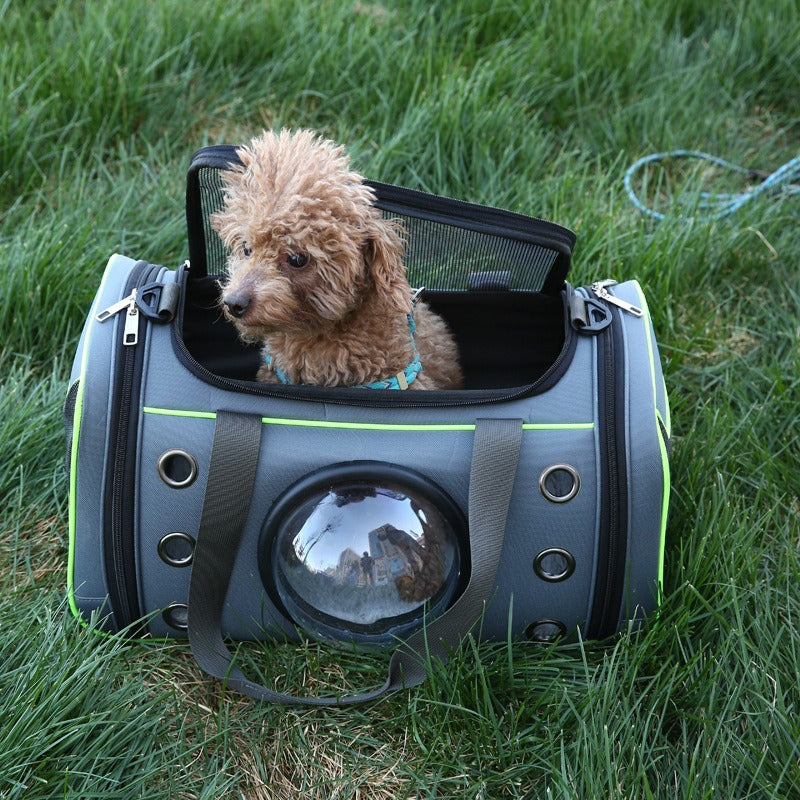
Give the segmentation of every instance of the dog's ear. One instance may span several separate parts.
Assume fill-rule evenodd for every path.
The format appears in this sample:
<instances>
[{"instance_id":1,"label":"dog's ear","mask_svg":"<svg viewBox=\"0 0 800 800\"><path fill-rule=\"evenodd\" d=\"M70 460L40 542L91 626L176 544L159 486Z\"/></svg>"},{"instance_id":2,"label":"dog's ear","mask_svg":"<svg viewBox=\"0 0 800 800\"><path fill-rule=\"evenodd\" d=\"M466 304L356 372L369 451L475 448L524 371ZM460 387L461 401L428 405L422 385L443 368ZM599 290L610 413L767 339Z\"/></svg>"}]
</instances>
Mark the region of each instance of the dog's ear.
<instances>
[{"instance_id":1,"label":"dog's ear","mask_svg":"<svg viewBox=\"0 0 800 800\"><path fill-rule=\"evenodd\" d=\"M403 262L404 244L399 232L402 228L393 221L380 218L372 221L365 246L365 258L375 289L398 310L408 314L412 312L411 291L405 273Z\"/></svg>"}]
</instances>

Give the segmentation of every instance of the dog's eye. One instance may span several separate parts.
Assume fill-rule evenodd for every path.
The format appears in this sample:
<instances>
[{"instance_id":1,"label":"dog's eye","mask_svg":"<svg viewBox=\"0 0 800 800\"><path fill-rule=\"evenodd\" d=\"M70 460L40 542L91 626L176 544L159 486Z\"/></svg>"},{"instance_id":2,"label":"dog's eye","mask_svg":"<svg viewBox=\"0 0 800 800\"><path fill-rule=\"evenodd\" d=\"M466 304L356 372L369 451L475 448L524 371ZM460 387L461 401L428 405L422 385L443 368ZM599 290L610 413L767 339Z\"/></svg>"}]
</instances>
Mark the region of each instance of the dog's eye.
<instances>
[{"instance_id":1,"label":"dog's eye","mask_svg":"<svg viewBox=\"0 0 800 800\"><path fill-rule=\"evenodd\" d=\"M252 253L252 251L248 245L247 242L243 242L242 245L242 250L243 254L245 257L249 257Z\"/></svg>"},{"instance_id":2,"label":"dog's eye","mask_svg":"<svg viewBox=\"0 0 800 800\"><path fill-rule=\"evenodd\" d=\"M287 260L290 266L296 269L300 269L304 267L308 262L308 255L301 253L293 253L288 256Z\"/></svg>"}]
</instances>

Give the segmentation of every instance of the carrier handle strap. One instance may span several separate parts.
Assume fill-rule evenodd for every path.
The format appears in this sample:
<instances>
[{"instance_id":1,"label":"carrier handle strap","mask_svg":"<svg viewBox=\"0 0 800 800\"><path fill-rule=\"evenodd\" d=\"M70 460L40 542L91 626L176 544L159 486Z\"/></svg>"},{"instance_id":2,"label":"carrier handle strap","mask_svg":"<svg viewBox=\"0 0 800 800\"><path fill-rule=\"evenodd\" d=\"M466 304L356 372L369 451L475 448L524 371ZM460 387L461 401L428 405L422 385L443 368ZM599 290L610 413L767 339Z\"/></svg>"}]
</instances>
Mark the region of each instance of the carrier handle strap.
<instances>
[{"instance_id":1,"label":"carrier handle strap","mask_svg":"<svg viewBox=\"0 0 800 800\"><path fill-rule=\"evenodd\" d=\"M377 700L394 691L424 682L431 656L446 662L449 654L480 619L494 584L521 447L522 419L477 419L471 466L468 503L471 573L466 589L453 606L397 647L391 658L385 685L367 692L337 697L301 697L276 691L249 680L233 662L234 657L223 639L221 625L223 608L241 537L250 510L263 426L261 417L233 412L218 411L207 484L193 560L188 603L188 635L193 654L201 669L243 694L262 701L287 705L342 706Z\"/></svg>"}]
</instances>

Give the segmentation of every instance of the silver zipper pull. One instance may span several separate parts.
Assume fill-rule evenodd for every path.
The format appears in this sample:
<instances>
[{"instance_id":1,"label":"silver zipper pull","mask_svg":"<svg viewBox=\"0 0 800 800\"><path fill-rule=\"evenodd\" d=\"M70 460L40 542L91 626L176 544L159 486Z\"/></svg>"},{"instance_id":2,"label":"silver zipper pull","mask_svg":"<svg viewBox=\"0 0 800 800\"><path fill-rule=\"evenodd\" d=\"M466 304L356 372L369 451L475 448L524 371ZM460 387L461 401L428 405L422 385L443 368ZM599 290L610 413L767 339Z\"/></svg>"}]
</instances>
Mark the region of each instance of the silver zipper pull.
<instances>
[{"instance_id":1,"label":"silver zipper pull","mask_svg":"<svg viewBox=\"0 0 800 800\"><path fill-rule=\"evenodd\" d=\"M139 317L139 310L136 301L137 290L135 288L131 294L127 312L126 313L123 337L123 345L130 346L136 345L138 341Z\"/></svg>"},{"instance_id":2,"label":"silver zipper pull","mask_svg":"<svg viewBox=\"0 0 800 800\"><path fill-rule=\"evenodd\" d=\"M133 289L130 295L119 301L113 304L103 311L96 315L96 319L100 322L105 322L113 316L125 310L126 314L123 336L123 344L127 346L137 345L138 340L138 330L139 310L136 303L137 293L137 289Z\"/></svg>"},{"instance_id":3,"label":"silver zipper pull","mask_svg":"<svg viewBox=\"0 0 800 800\"><path fill-rule=\"evenodd\" d=\"M607 287L612 286L618 283L612 279L599 281L592 284L591 289L597 297L637 317L640 317L644 314L641 308L613 295L609 292Z\"/></svg>"},{"instance_id":4,"label":"silver zipper pull","mask_svg":"<svg viewBox=\"0 0 800 800\"><path fill-rule=\"evenodd\" d=\"M96 319L100 322L105 322L106 320L120 312L129 308L132 301L135 301L136 293L135 289L130 295L115 303L96 315Z\"/></svg>"}]
</instances>

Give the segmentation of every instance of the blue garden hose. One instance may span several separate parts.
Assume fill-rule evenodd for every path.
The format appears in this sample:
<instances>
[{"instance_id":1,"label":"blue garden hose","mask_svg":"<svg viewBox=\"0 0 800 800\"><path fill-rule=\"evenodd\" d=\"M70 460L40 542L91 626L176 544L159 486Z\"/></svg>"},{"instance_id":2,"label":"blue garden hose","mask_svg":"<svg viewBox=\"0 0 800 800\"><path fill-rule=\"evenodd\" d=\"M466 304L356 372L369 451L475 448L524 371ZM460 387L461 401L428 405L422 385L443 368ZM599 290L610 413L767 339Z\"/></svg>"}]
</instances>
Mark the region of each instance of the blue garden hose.
<instances>
[{"instance_id":1,"label":"blue garden hose","mask_svg":"<svg viewBox=\"0 0 800 800\"><path fill-rule=\"evenodd\" d=\"M701 151L687 150L677 150L668 152L652 154L634 162L624 175L624 184L629 198L633 204L642 214L658 220L663 220L668 216L645 205L638 197L633 189L633 176L639 169L648 164L669 159L692 158L707 161L746 176L752 180L760 180L760 183L740 193L700 193L697 208L709 211L700 215L678 218L706 221L718 220L734 213L748 202L766 193L778 193L782 195L800 195L800 186L792 182L800 180L800 154L771 173L767 173L744 168L726 160Z\"/></svg>"}]
</instances>

